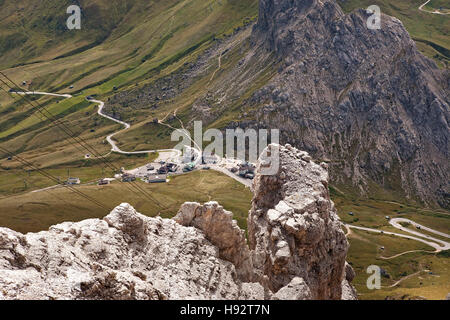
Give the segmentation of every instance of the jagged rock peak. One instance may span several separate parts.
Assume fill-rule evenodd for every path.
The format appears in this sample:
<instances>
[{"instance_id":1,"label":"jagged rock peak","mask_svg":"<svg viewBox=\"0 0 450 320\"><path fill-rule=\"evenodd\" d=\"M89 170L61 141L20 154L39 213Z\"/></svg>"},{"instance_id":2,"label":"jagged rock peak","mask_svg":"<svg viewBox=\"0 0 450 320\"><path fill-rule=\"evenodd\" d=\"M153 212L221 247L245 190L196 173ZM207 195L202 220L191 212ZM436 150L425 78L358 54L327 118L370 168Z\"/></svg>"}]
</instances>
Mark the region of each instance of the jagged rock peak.
<instances>
[{"instance_id":1,"label":"jagged rock peak","mask_svg":"<svg viewBox=\"0 0 450 320\"><path fill-rule=\"evenodd\" d=\"M284 146L270 145L268 149L279 148L280 164L278 173L272 176L256 175L254 182L254 196L248 222L250 248L253 252L253 266L262 283L274 292L281 292L280 296L285 296L286 292L298 292L300 287L305 288L303 298L312 299L341 299L345 270L345 260L348 248L348 244L332 201L329 196L327 167L325 163L319 164L314 163L309 155L289 145ZM257 170L261 169L259 164Z\"/></svg>"}]
</instances>

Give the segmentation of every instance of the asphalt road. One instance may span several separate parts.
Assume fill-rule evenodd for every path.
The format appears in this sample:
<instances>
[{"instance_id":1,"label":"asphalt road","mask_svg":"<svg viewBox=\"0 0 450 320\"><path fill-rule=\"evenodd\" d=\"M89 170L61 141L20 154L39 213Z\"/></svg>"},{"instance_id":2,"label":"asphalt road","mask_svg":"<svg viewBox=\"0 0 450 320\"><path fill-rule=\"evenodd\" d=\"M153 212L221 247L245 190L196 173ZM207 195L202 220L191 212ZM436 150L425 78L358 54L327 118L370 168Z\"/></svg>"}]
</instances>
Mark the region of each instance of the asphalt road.
<instances>
[{"instance_id":1,"label":"asphalt road","mask_svg":"<svg viewBox=\"0 0 450 320\"><path fill-rule=\"evenodd\" d=\"M449 237L449 235L440 232L420 225L408 219L398 218L394 218L396 219L391 219L390 224L396 228L405 232L413 234L413 236L375 229L345 224L346 227L354 229L377 233L381 234L392 235L399 237L415 240L426 244L434 248L438 252L450 249L450 243L427 235L411 229L401 226L398 222L408 222L414 225L420 226L424 230Z\"/></svg>"},{"instance_id":2,"label":"asphalt road","mask_svg":"<svg viewBox=\"0 0 450 320\"><path fill-rule=\"evenodd\" d=\"M159 168L158 163L162 161L168 162L181 163L181 156L182 154L180 150L172 149L147 150L141 151L124 151L119 148L113 138L114 136L131 128L129 123L116 119L104 113L103 111L105 104L102 100L90 99L87 101L89 101L98 105L97 113L102 117L122 125L124 128L111 134L106 137L106 141L110 144L112 153L113 152L126 155L145 154L158 152L159 156L154 162L155 168ZM245 179L231 172L226 168L218 164L208 165L211 169L225 174L231 177L241 183L250 188L252 187L252 181L248 179ZM69 94L62 94L33 91L27 92L16 92L17 94L26 95L35 95L33 94L42 95L56 96L60 97L69 98L73 96ZM141 175L143 172L147 172L146 166L127 171L128 173ZM191 148L196 154L197 164L201 170L204 166L199 164L201 157L201 151L196 148ZM222 159L218 158L218 162L222 162ZM173 128L175 130L179 129Z\"/></svg>"}]
</instances>

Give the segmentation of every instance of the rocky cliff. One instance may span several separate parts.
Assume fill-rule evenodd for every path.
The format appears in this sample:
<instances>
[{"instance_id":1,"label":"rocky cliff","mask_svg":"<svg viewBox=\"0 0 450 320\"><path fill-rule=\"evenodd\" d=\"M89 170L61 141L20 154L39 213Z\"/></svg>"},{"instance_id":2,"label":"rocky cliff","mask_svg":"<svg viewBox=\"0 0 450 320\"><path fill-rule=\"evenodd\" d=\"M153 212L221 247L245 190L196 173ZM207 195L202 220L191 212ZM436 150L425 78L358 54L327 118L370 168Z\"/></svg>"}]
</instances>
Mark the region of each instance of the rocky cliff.
<instances>
[{"instance_id":1,"label":"rocky cliff","mask_svg":"<svg viewBox=\"0 0 450 320\"><path fill-rule=\"evenodd\" d=\"M389 190L402 191L402 196L430 203L438 203L444 207L449 207L450 177L449 155L450 145L449 72L438 69L434 62L422 55L399 20L386 15L381 16L381 30L371 30L366 26L370 15L364 9L345 15L335 0L260 0L259 19L252 33L253 47L263 46L278 57L281 65L276 76L265 86L254 94L250 104L260 106L256 121L272 128L283 122L282 139L312 154L317 158L330 160L333 183L348 185L352 184L364 192L375 183Z\"/></svg>"},{"instance_id":2,"label":"rocky cliff","mask_svg":"<svg viewBox=\"0 0 450 320\"><path fill-rule=\"evenodd\" d=\"M232 218L232 214L215 202L203 204L185 203L174 219L151 218L138 214L129 204L122 204L103 219L93 219L75 223L67 222L52 227L46 232L24 234L0 227L0 299L353 299L357 296L349 283L353 277L351 267L344 263L348 245L328 193L328 177L325 167L312 162L306 153L289 146L281 148L281 166L277 175L270 177L257 174L255 182L255 194L249 218L250 248L244 233Z\"/></svg>"},{"instance_id":3,"label":"rocky cliff","mask_svg":"<svg viewBox=\"0 0 450 320\"><path fill-rule=\"evenodd\" d=\"M280 149L280 169L277 175L268 176L258 175L254 182L254 197L248 223L250 247L255 255L253 260L255 271L267 287L281 297L286 296L294 289L297 293L297 299L339 299L341 295L341 286L348 246L346 238L341 228L341 224L333 204L329 197L327 164L323 163L319 165L311 161L311 156L288 145Z\"/></svg>"}]
</instances>

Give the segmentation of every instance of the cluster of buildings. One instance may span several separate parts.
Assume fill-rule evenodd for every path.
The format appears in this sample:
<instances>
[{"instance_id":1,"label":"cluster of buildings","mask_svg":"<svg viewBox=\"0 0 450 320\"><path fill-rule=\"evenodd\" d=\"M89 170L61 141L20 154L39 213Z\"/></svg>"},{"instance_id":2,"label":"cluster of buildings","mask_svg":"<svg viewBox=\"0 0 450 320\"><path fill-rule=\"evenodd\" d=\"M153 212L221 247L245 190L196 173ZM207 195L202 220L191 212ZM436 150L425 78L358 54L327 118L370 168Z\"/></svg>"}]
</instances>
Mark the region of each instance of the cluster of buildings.
<instances>
[{"instance_id":1,"label":"cluster of buildings","mask_svg":"<svg viewBox=\"0 0 450 320\"><path fill-rule=\"evenodd\" d=\"M146 182L147 183L163 183L167 182L167 174L164 173L160 174L159 172L155 174L148 174L143 177L142 176L142 181ZM135 175L127 173L123 173L121 178L122 182L133 182L137 180L137 178Z\"/></svg>"},{"instance_id":2,"label":"cluster of buildings","mask_svg":"<svg viewBox=\"0 0 450 320\"><path fill-rule=\"evenodd\" d=\"M184 164L182 165L171 162L160 161L160 167L149 164L145 167L139 170L134 174L126 172L125 168L120 168L120 173L115 175L115 179L128 183L136 181L138 178L147 183L163 183L167 182L168 176L173 173L181 173L181 171L185 173L193 171L196 169L196 165L195 161L198 156L196 153L192 153L189 157L185 158ZM247 162L239 165L235 170L236 174L249 179L253 179L255 167ZM202 155L202 164L216 163L217 159L215 155L208 155L210 156ZM79 178L68 178L68 180L64 183L68 185L78 185L82 183ZM97 181L99 186L108 185L111 183L111 179L101 179ZM210 167L204 166L204 170L210 169ZM87 99L92 99L92 96L88 96ZM85 155L86 159L91 155Z\"/></svg>"},{"instance_id":3,"label":"cluster of buildings","mask_svg":"<svg viewBox=\"0 0 450 320\"><path fill-rule=\"evenodd\" d=\"M145 173L141 172L136 175L128 173L122 170L121 178L122 182L131 182L136 181L138 177L143 181L147 183L163 183L167 182L168 174L176 172L179 168L178 165L171 163L167 163L160 161L161 166L157 169L151 164L147 165Z\"/></svg>"},{"instance_id":4,"label":"cluster of buildings","mask_svg":"<svg viewBox=\"0 0 450 320\"><path fill-rule=\"evenodd\" d=\"M81 182L80 178L76 177L70 177L63 183L66 185L80 185L81 183ZM101 179L98 181L98 185L109 185L110 183L110 179Z\"/></svg>"}]
</instances>

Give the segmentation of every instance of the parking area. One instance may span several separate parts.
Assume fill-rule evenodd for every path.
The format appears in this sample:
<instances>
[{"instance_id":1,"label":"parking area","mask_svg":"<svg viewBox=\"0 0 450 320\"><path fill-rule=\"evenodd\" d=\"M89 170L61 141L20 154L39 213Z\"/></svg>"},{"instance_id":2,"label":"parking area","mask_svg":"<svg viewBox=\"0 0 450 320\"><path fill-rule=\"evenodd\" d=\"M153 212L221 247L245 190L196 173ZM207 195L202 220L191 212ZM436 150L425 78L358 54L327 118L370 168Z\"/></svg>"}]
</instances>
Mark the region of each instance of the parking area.
<instances>
[{"instance_id":1,"label":"parking area","mask_svg":"<svg viewBox=\"0 0 450 320\"><path fill-rule=\"evenodd\" d=\"M164 152L159 152L158 158L154 161L138 168L131 170L124 170L122 175L128 177L132 176L133 179L139 179L149 183L166 182L168 177L178 175L185 174L197 170L214 170L222 173L232 178L250 188L252 188L252 181L254 177L254 173L256 168L254 164L236 159L222 158L215 156L204 157L200 159L200 151L194 150L191 157L182 156L178 153L172 150Z\"/></svg>"}]
</instances>

